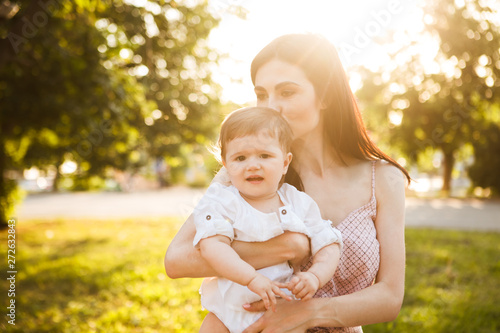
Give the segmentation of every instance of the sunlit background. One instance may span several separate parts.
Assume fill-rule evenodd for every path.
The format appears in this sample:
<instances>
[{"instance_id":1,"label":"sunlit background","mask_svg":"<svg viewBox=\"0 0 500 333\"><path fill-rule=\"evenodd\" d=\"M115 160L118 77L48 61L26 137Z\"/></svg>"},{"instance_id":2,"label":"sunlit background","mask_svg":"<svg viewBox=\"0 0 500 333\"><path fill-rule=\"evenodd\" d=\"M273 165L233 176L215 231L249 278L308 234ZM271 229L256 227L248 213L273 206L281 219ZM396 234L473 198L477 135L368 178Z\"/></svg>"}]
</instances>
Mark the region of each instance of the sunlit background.
<instances>
[{"instance_id":1,"label":"sunlit background","mask_svg":"<svg viewBox=\"0 0 500 333\"><path fill-rule=\"evenodd\" d=\"M201 308L199 294L200 279L169 279L161 262L166 249L220 167L208 148L217 138L219 125L226 114L244 105L255 104L250 76L250 63L259 50L279 35L297 32L322 34L337 46L371 138L392 157L408 169L414 181L407 190L405 223L406 255L405 301L396 321L365 326L364 332L499 332L500 266L499 255L500 173L500 0L181 0L0 0L0 252L6 254L4 263L16 270L15 308L7 314L7 298L2 295L4 319L16 312L16 323L0 322L1 332L197 332L205 313ZM3 279L4 296L13 283Z\"/></svg>"},{"instance_id":2,"label":"sunlit background","mask_svg":"<svg viewBox=\"0 0 500 333\"><path fill-rule=\"evenodd\" d=\"M223 88L221 96L224 101L232 101L238 104L253 104L255 99L249 73L250 63L257 52L274 38L287 33L319 33L331 41L337 48L350 80L351 87L355 92L363 85L362 78L357 69L361 67L387 74L408 62L411 56L417 55L422 68L422 75L431 75L442 73L448 78L459 78L465 65L464 60L453 59L436 61L441 42L437 36L425 31L425 24L433 23L433 17L425 13L423 1L378 0L374 1L364 0L344 2L338 1L278 1L212 0L212 5L220 15L222 19L218 27L210 33L209 44L226 55L214 71L214 78ZM418 193L423 193L442 188L444 179L437 175L420 174L414 171L415 181L409 188ZM487 55L482 55L475 69L478 75L485 78L486 86L493 87L495 79L485 68L489 61ZM403 119L403 109L408 108L409 104L407 100L395 101L402 107L388 112L389 123L395 126L400 126ZM436 168L442 167L442 156L439 152L430 157L430 163ZM465 178L456 181L456 185L464 189L472 184ZM500 26L500 15L492 14L486 18L496 25ZM396 93L402 89L398 82L392 82L389 88L391 92ZM498 9L498 4L493 1L482 1L482 5L488 5ZM465 0L457 0L453 3L459 8L466 6ZM465 170L469 161L459 161L458 168ZM421 99L428 100L433 92L423 93ZM397 161L407 167L407 160L402 156ZM416 84L421 83L421 78L415 77L411 80ZM469 38L475 38L474 32L468 30ZM476 189L476 194L483 194L482 189ZM406 47L406 52L397 53ZM243 9L238 12L237 5ZM470 16L478 17L471 12ZM489 194L489 188L484 193Z\"/></svg>"},{"instance_id":3,"label":"sunlit background","mask_svg":"<svg viewBox=\"0 0 500 333\"><path fill-rule=\"evenodd\" d=\"M408 42L407 38L421 32L423 28L423 12L415 0L404 1L394 0L327 1L315 0L306 2L298 0L284 1L246 0L211 0L212 5L222 17L221 23L210 33L209 44L227 55L220 63L214 79L223 86L223 98L242 104L255 100L249 73L250 63L257 52L275 38L281 35L291 33L319 33L336 45L345 68L361 65L374 69L384 66L389 61L388 52L394 51L379 43L391 32L400 31L401 44ZM435 40L423 41L424 47L429 49L431 60L435 53ZM236 15L236 6L242 6L245 18ZM352 86L355 90L360 85L357 78L353 73Z\"/></svg>"},{"instance_id":4,"label":"sunlit background","mask_svg":"<svg viewBox=\"0 0 500 333\"><path fill-rule=\"evenodd\" d=\"M489 197L495 180L483 176L499 162L486 160L494 155L499 115L500 58L499 53L500 2L493 0L446 0L438 3L424 0L289 1L241 0L200 0L166 1L126 0L113 2L87 1L72 3L49 1L44 5L19 0L0 2L0 16L4 19L0 31L5 52L1 54L0 61L8 61L0 87L13 86L2 101L6 110L15 110L5 116L5 150L10 162L5 173L27 191L106 189L130 190L140 188L157 174L160 187L170 184L206 185L218 165L206 149L214 140L222 117L235 108L254 104L255 99L250 78L250 65L253 58L264 46L280 35L291 33L318 33L330 40L337 48L373 140L410 171L415 180L410 187L413 192L434 195L440 188L452 195ZM140 175L144 184L126 185ZM476 163L475 181L471 183L470 168ZM74 12L87 24L78 25ZM55 69L61 64L68 67L64 70Z\"/></svg>"}]
</instances>

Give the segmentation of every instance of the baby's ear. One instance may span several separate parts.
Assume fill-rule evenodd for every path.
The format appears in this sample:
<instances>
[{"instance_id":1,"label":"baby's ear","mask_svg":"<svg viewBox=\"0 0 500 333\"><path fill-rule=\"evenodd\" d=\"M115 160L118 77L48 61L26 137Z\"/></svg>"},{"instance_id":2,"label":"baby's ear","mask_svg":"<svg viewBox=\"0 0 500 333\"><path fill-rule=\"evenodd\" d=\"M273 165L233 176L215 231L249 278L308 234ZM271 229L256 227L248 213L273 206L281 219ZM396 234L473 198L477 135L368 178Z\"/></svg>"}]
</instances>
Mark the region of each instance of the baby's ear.
<instances>
[{"instance_id":1,"label":"baby's ear","mask_svg":"<svg viewBox=\"0 0 500 333\"><path fill-rule=\"evenodd\" d=\"M287 174L286 173L290 164L292 160L293 156L291 152L289 152L285 155L284 164L284 170L283 174Z\"/></svg>"}]
</instances>

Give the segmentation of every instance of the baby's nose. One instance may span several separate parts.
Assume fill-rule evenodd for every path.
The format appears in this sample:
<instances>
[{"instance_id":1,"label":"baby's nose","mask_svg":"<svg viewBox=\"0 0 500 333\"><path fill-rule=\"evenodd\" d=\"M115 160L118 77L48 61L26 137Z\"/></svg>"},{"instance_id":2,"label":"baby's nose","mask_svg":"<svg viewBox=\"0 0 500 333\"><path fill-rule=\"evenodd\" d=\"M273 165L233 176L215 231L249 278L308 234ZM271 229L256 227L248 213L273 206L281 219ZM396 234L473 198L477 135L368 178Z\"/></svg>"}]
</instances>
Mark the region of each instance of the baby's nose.
<instances>
[{"instance_id":1,"label":"baby's nose","mask_svg":"<svg viewBox=\"0 0 500 333\"><path fill-rule=\"evenodd\" d=\"M249 161L248 165L248 169L251 170L260 169L261 166L260 163L259 159L255 158L251 158Z\"/></svg>"}]
</instances>

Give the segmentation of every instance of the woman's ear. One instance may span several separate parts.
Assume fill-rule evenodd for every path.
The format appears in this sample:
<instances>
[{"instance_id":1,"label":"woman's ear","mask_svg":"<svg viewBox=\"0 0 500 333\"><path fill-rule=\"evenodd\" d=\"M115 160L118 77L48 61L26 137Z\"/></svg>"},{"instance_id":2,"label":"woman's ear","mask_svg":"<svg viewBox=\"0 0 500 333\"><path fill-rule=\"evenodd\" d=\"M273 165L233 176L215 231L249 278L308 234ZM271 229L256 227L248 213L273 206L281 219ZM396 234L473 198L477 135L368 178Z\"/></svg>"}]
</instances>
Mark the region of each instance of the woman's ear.
<instances>
[{"instance_id":1,"label":"woman's ear","mask_svg":"<svg viewBox=\"0 0 500 333\"><path fill-rule=\"evenodd\" d=\"M291 154L293 153L289 152L285 155L284 164L284 169L283 174L286 174L288 170L288 168L292 160L293 155Z\"/></svg>"}]
</instances>

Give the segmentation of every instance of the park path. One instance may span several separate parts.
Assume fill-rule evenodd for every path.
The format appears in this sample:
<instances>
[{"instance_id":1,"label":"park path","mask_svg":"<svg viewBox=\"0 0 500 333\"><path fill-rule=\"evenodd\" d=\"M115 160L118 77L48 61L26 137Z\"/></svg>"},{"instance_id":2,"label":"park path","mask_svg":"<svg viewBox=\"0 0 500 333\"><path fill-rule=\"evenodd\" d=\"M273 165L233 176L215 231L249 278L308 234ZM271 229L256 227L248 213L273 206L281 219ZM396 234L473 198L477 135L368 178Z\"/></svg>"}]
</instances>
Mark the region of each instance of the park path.
<instances>
[{"instance_id":1,"label":"park path","mask_svg":"<svg viewBox=\"0 0 500 333\"><path fill-rule=\"evenodd\" d=\"M184 219L191 213L195 205L204 193L204 189L193 189L185 187L172 187L166 189L125 193L121 192L43 193L28 195L18 209L17 217L20 221L30 219L45 219L68 218L82 219L91 218L129 218L177 216ZM500 231L500 200L454 199L424 199L409 197L406 201L406 226L411 227L428 227L444 229L476 230L489 231Z\"/></svg>"}]
</instances>

